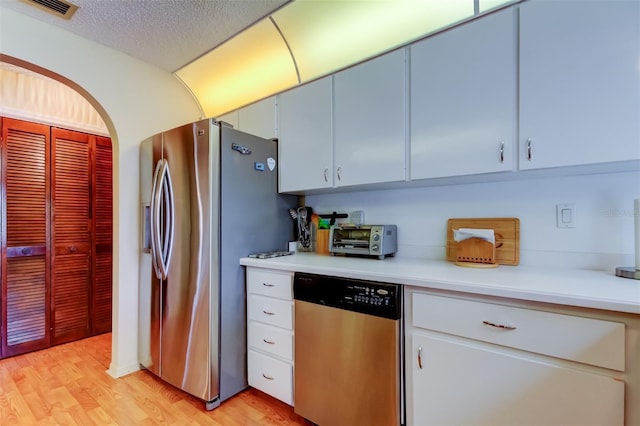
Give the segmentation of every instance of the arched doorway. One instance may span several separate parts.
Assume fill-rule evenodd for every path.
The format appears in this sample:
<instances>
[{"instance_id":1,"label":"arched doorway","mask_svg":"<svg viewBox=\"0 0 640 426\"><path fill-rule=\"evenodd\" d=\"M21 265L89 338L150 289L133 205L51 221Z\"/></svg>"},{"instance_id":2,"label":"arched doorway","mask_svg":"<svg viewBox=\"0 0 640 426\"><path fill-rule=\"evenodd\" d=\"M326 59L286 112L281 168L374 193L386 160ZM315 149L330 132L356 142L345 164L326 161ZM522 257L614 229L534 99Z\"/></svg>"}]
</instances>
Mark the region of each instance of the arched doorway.
<instances>
[{"instance_id":1,"label":"arched doorway","mask_svg":"<svg viewBox=\"0 0 640 426\"><path fill-rule=\"evenodd\" d=\"M112 318L113 262L113 158L112 141L101 115L84 96L60 80L65 79L48 72L44 73L3 62L0 71L3 83L0 113L3 131L0 172L2 179L1 205L2 281L1 325L3 332L0 356L6 357L110 331Z\"/></svg>"}]
</instances>

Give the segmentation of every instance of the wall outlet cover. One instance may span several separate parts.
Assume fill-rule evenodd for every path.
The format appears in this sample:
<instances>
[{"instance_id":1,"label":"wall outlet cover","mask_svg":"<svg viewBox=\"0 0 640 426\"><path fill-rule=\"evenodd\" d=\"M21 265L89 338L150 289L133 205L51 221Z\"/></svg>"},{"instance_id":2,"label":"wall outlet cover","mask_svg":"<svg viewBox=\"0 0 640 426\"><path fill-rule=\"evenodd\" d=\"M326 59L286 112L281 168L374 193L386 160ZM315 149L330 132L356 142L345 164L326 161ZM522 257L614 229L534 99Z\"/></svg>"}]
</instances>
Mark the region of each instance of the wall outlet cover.
<instances>
[{"instance_id":1,"label":"wall outlet cover","mask_svg":"<svg viewBox=\"0 0 640 426\"><path fill-rule=\"evenodd\" d=\"M360 225L364 223L364 213L361 209L357 211L351 212L349 215L349 219L350 223L358 225Z\"/></svg>"}]
</instances>

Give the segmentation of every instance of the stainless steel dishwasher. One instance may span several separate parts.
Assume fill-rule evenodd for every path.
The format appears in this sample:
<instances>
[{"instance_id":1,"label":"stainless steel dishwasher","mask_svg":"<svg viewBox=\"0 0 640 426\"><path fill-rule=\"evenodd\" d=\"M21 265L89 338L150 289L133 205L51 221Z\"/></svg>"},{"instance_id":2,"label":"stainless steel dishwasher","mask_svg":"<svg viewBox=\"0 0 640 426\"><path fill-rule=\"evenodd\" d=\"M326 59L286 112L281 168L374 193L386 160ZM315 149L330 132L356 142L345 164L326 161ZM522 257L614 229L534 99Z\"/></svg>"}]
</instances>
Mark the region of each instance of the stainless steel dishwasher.
<instances>
[{"instance_id":1,"label":"stainless steel dishwasher","mask_svg":"<svg viewBox=\"0 0 640 426\"><path fill-rule=\"evenodd\" d=\"M404 391L402 297L401 285L301 273L296 273L294 279L295 330L294 381L294 409L296 413L321 426L392 425L404 424Z\"/></svg>"}]
</instances>

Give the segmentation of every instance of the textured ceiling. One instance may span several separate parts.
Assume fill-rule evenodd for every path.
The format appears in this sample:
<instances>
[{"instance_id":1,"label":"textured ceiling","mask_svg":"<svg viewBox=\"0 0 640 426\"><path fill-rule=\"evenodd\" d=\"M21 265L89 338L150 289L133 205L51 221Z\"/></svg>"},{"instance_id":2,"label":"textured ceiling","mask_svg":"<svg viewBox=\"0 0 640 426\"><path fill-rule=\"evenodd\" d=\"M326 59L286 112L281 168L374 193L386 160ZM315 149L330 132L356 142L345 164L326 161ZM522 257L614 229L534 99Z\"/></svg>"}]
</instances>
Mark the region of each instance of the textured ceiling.
<instances>
[{"instance_id":1,"label":"textured ceiling","mask_svg":"<svg viewBox=\"0 0 640 426\"><path fill-rule=\"evenodd\" d=\"M131 56L155 65L169 72L175 71L261 19L291 0L69 0L79 7L73 16L68 20L50 14L19 0L0 0L4 7L67 30L78 35L123 52Z\"/></svg>"}]
</instances>

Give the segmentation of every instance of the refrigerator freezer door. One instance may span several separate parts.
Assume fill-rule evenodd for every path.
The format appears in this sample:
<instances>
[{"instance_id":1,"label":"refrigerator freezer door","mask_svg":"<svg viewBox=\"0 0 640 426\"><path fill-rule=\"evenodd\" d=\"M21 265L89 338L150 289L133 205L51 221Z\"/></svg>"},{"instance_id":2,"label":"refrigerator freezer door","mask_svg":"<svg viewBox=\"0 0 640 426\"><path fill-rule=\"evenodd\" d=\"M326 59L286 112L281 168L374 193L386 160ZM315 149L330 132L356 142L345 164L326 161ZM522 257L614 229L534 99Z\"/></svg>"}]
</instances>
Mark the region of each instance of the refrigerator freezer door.
<instances>
[{"instance_id":1,"label":"refrigerator freezer door","mask_svg":"<svg viewBox=\"0 0 640 426\"><path fill-rule=\"evenodd\" d=\"M277 194L277 143L223 126L220 131L221 181L220 274L220 348L220 397L224 400L247 387L246 364L246 318L244 269L239 263L239 259L252 253L286 249L293 233L293 225L287 210L298 203L295 197Z\"/></svg>"}]
</instances>

